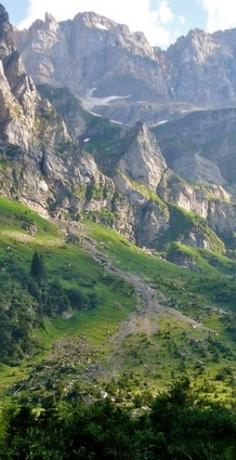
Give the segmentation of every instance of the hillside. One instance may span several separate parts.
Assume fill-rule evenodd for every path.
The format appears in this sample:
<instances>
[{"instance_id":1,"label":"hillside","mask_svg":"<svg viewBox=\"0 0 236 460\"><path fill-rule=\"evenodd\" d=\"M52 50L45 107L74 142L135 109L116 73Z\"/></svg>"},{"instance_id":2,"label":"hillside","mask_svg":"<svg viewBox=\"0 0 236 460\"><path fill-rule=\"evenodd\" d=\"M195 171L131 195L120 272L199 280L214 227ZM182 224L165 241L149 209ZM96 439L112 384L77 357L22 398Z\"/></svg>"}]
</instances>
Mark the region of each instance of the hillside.
<instances>
[{"instance_id":1,"label":"hillside","mask_svg":"<svg viewBox=\"0 0 236 460\"><path fill-rule=\"evenodd\" d=\"M236 306L236 236L235 108L223 108L220 89L215 80L215 94L208 79L202 92L198 77L217 56L219 48L229 51L227 34L209 35L195 30L164 53L151 47L142 34L131 34L128 28L92 13L80 14L72 21L58 23L47 13L45 21L37 20L28 31L17 32L11 24L5 8L0 4L0 380L0 457L7 460L127 459L168 460L235 460ZM186 74L184 93L177 76L183 67L182 57L197 80ZM172 119L160 122L160 106ZM191 112L199 104L206 109L182 114L183 105ZM196 93L190 94L189 86L194 82ZM100 85L96 90L91 86L99 79ZM175 94L171 96L170 85L175 85ZM230 101L234 107L233 88ZM215 107L209 109L209 98Z\"/></svg>"},{"instance_id":2,"label":"hillside","mask_svg":"<svg viewBox=\"0 0 236 460\"><path fill-rule=\"evenodd\" d=\"M14 411L22 409L23 423L38 423L48 411L45 442L51 430L49 426L52 411L51 404L65 404L71 413L70 401L80 401L80 407L89 398L91 411L100 403L100 418L105 410L111 430L113 423L112 413L107 413L109 404L134 412L143 405L150 405L154 395L167 389L172 382L184 375L191 379L196 398L207 400L212 404L220 403L231 407L235 401L235 356L236 352L234 336L236 281L230 273L235 273L235 264L229 259L202 251L192 254L199 271L191 272L141 250L113 231L89 222L74 228L73 243L68 228L60 223L59 228L18 203L1 199L0 253L1 275L1 335L0 400L5 412L6 401L14 401ZM44 260L45 276L37 278L32 272L32 257L36 250ZM20 426L15 411L5 415L18 431ZM25 449L31 448L34 437L36 433L32 432L24 437ZM24 445L18 446L19 438L11 438L20 456ZM53 448L45 445L45 460ZM215 405L215 417L220 416L220 408ZM188 249L183 247L177 250L188 255ZM61 446L60 459L66 458ZM217 455L223 448L223 444L217 447ZM117 419L117 430L122 429ZM209 422L213 414L209 412L208 417ZM182 420L182 405L179 414ZM141 445L135 449L143 451ZM96 421L100 427L101 418ZM233 444L229 438L228 447ZM40 441L38 449L43 449ZM57 448L53 446L54 456ZM188 445L187 449L196 449Z\"/></svg>"},{"instance_id":3,"label":"hillside","mask_svg":"<svg viewBox=\"0 0 236 460\"><path fill-rule=\"evenodd\" d=\"M64 392L73 391L71 377L74 383L103 389L113 379L118 380L124 374L138 378L142 377L138 391L142 390L142 382L154 389L163 388L175 377L181 375L183 370L195 378L195 384L201 387L205 378L212 379L212 391L218 391L218 397L225 398L225 390L230 395L234 373L235 345L231 325L235 318L234 302L236 286L235 280L227 275L235 271L235 265L229 258L215 259L213 255L202 252L193 254L200 273L186 271L164 260L159 256L152 256L137 248L122 237L104 227L89 223L75 229L74 242L69 243L70 234L67 227L59 228L17 203L1 199L1 213L5 221L0 227L1 245L1 276L2 280L1 307L5 317L1 334L1 359L3 363L1 382L2 391L11 383L11 393L18 396L34 390L34 398L42 398L63 383ZM29 274L32 256L36 250L43 258L46 266L47 278L40 280ZM217 377L226 369L230 379L223 382ZM16 306L24 300L24 308L17 313ZM52 387L45 384L50 379ZM6 308L10 301L11 309Z\"/></svg>"}]
</instances>

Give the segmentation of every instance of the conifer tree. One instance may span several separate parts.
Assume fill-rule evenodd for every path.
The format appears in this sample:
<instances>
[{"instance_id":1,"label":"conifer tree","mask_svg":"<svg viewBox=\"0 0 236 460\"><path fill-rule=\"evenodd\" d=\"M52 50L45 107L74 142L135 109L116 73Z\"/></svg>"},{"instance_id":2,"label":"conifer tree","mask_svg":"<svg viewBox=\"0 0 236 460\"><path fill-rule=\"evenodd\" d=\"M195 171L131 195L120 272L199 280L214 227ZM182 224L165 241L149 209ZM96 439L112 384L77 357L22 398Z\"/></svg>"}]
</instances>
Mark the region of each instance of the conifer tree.
<instances>
[{"instance_id":1,"label":"conifer tree","mask_svg":"<svg viewBox=\"0 0 236 460\"><path fill-rule=\"evenodd\" d=\"M45 280L47 277L47 275L44 261L42 256L37 253L39 252L35 251L33 255L31 264L30 273L31 277L32 277L39 281Z\"/></svg>"}]
</instances>

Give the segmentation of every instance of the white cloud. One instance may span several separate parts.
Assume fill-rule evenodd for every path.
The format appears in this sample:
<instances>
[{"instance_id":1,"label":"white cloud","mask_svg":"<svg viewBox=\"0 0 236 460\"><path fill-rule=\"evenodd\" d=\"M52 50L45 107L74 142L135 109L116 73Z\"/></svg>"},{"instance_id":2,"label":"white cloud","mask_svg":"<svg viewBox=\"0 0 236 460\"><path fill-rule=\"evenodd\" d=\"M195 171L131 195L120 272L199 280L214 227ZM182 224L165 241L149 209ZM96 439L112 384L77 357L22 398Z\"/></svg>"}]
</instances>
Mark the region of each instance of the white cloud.
<instances>
[{"instance_id":1,"label":"white cloud","mask_svg":"<svg viewBox=\"0 0 236 460\"><path fill-rule=\"evenodd\" d=\"M174 15L167 1L166 0L162 0L160 3L159 8L157 8L156 13L156 19L157 25L163 24L164 25L174 20Z\"/></svg>"},{"instance_id":2,"label":"white cloud","mask_svg":"<svg viewBox=\"0 0 236 460\"><path fill-rule=\"evenodd\" d=\"M236 0L201 0L202 5L207 13L208 14L207 29L210 32L236 27Z\"/></svg>"},{"instance_id":3,"label":"white cloud","mask_svg":"<svg viewBox=\"0 0 236 460\"><path fill-rule=\"evenodd\" d=\"M108 17L120 23L127 24L132 31L143 31L152 45L167 46L170 42L172 37L168 26L174 20L174 16L169 4L169 0L157 0L154 8L152 0L69 0L65 1L57 0L29 0L29 5L26 19L20 25L21 28L29 26L36 18L43 18L46 11L50 13L58 20L63 20L74 17L77 13L87 11L93 11L97 13Z\"/></svg>"},{"instance_id":4,"label":"white cloud","mask_svg":"<svg viewBox=\"0 0 236 460\"><path fill-rule=\"evenodd\" d=\"M181 24L184 25L188 22L187 21L186 17L180 14L179 16L178 14L178 19Z\"/></svg>"}]
</instances>

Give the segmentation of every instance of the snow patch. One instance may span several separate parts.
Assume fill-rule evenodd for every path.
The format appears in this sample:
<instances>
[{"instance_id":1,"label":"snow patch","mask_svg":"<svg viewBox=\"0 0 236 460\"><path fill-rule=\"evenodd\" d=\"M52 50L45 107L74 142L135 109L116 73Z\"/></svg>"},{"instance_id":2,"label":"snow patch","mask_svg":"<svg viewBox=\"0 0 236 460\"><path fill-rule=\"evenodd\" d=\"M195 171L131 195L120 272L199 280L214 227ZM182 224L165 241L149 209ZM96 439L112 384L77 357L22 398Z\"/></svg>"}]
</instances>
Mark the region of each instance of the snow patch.
<instances>
[{"instance_id":1,"label":"snow patch","mask_svg":"<svg viewBox=\"0 0 236 460\"><path fill-rule=\"evenodd\" d=\"M101 118L102 118L102 114L101 116L100 114L90 111L87 112L94 116Z\"/></svg>"},{"instance_id":2,"label":"snow patch","mask_svg":"<svg viewBox=\"0 0 236 460\"><path fill-rule=\"evenodd\" d=\"M118 121L114 120L110 120L111 122L112 123L120 125L122 125L122 123Z\"/></svg>"},{"instance_id":3,"label":"snow patch","mask_svg":"<svg viewBox=\"0 0 236 460\"><path fill-rule=\"evenodd\" d=\"M157 126L165 124L169 121L167 120L162 120L158 122L157 125Z\"/></svg>"},{"instance_id":4,"label":"snow patch","mask_svg":"<svg viewBox=\"0 0 236 460\"><path fill-rule=\"evenodd\" d=\"M96 28L102 30L107 31L110 29L108 27L100 23L97 23L95 26Z\"/></svg>"},{"instance_id":5,"label":"snow patch","mask_svg":"<svg viewBox=\"0 0 236 460\"><path fill-rule=\"evenodd\" d=\"M162 120L157 123L149 127L154 128L158 126L163 125L167 123L168 123L169 120Z\"/></svg>"},{"instance_id":6,"label":"snow patch","mask_svg":"<svg viewBox=\"0 0 236 460\"><path fill-rule=\"evenodd\" d=\"M132 97L131 95L125 96L121 96L113 95L106 97L98 98L100 97L93 96L94 92L98 89L96 88L92 88L87 90L87 93L85 97L82 101L84 108L89 111L98 106L106 106L110 104L112 102L116 100L120 100L127 99Z\"/></svg>"}]
</instances>

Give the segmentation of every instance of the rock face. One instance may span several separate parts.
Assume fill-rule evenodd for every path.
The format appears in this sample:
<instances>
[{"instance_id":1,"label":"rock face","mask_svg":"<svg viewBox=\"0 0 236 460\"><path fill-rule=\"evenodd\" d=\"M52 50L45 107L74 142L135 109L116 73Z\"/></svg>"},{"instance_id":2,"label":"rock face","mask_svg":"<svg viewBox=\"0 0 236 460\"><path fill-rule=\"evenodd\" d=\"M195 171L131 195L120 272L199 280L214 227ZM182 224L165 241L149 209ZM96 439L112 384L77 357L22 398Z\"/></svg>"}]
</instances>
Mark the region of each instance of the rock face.
<instances>
[{"instance_id":1,"label":"rock face","mask_svg":"<svg viewBox=\"0 0 236 460\"><path fill-rule=\"evenodd\" d=\"M1 129L0 135L2 140L14 143L25 145L29 142L30 134L33 130L35 109L36 104L38 103L36 91L32 80L26 75L22 61L18 52L15 47L14 40L14 34L13 29L9 21L8 15L3 6L0 4L0 107ZM24 125L24 134L21 132Z\"/></svg>"},{"instance_id":2,"label":"rock face","mask_svg":"<svg viewBox=\"0 0 236 460\"><path fill-rule=\"evenodd\" d=\"M16 32L17 45L23 57L27 70L37 84L47 83L55 87L67 87L83 100L85 107L113 119L132 125L141 120L151 125L163 120L171 118L177 114L202 108L222 108L236 105L236 71L235 44L236 30L208 34L198 29L190 31L187 36L179 38L166 52L156 48L152 48L142 33L131 33L128 28L93 13L81 13L71 20L58 23L52 16L46 14L44 21L38 20L27 30Z\"/></svg>"},{"instance_id":3,"label":"rock face","mask_svg":"<svg viewBox=\"0 0 236 460\"><path fill-rule=\"evenodd\" d=\"M217 184L231 183L236 183L236 155L235 157L236 143L235 129L236 121L236 109L232 109L216 110L195 112L178 118L170 123L156 127L154 131L169 166L174 169L177 173L183 173L186 178L190 180L195 180L197 175L200 181L211 182ZM194 168L191 167L194 163Z\"/></svg>"},{"instance_id":4,"label":"rock face","mask_svg":"<svg viewBox=\"0 0 236 460\"><path fill-rule=\"evenodd\" d=\"M130 134L133 138L133 140L127 151L120 161L118 165L119 170L133 179L133 180L145 185L151 189L156 190L157 187L164 173L167 169L167 165L163 157L153 134L149 130L146 125L140 123L134 128L134 132Z\"/></svg>"},{"instance_id":5,"label":"rock face","mask_svg":"<svg viewBox=\"0 0 236 460\"><path fill-rule=\"evenodd\" d=\"M37 88L26 72L14 40L14 33L6 11L0 6L0 192L6 196L21 200L42 214L64 219L81 220L85 217L117 229L139 245L152 248L164 247L174 241L191 246L220 252L224 252L224 244L219 240L218 235L234 248L234 234L236 227L236 210L233 197L235 181L234 129L236 109L198 112L159 125L151 130L141 121L131 128L126 127L85 110L76 95L84 95L84 104L90 107L95 98L99 107L103 96L103 104L111 103L118 106L122 116L124 105L129 112L132 103L136 107L135 116L139 114L139 100L141 96L155 106L155 100L169 101L172 96L168 89L169 77L162 81L164 68L169 76L173 70L165 61L166 57L159 51L151 48L142 34L131 34L128 28L91 13L79 15L73 20L58 24L50 15L46 15L45 21L35 21L30 30L18 33L18 41L28 68L40 84ZM97 91L88 92L100 77ZM207 48L210 56L212 48L211 42ZM116 87L116 100L111 94ZM197 60L203 62L199 51ZM127 97L132 89L132 98ZM104 60L104 49L108 54Z\"/></svg>"},{"instance_id":6,"label":"rock face","mask_svg":"<svg viewBox=\"0 0 236 460\"><path fill-rule=\"evenodd\" d=\"M22 54L28 71L33 76L35 83L47 83L53 86L66 86L76 95L82 98L86 108L96 110L96 106L112 108L115 120L116 115L121 110L125 111L124 118L131 121L130 106L138 101L168 100L168 91L163 74L162 66L155 51L149 44L142 33L132 34L126 25L121 25L93 13L85 13L76 15L73 21L58 23L50 16L46 14L45 21L36 21L28 31L18 32L16 35L18 47Z\"/></svg>"},{"instance_id":7,"label":"rock face","mask_svg":"<svg viewBox=\"0 0 236 460\"><path fill-rule=\"evenodd\" d=\"M79 213L87 205L85 193L87 189L95 187L99 183L100 188L105 187L109 190L111 186L111 180L105 177L99 172L93 159L87 154L80 151L79 146L74 145L64 121L47 99L41 97L35 87L33 82L25 71L20 55L15 46L13 29L4 8L0 5L0 78L1 82L0 91L0 159L1 163L0 176L0 189L5 195L20 199L44 213L51 211ZM106 200L101 198L99 206L106 205Z\"/></svg>"},{"instance_id":8,"label":"rock face","mask_svg":"<svg viewBox=\"0 0 236 460\"><path fill-rule=\"evenodd\" d=\"M227 181L222 177L221 172L219 167L211 161L207 159L196 153L191 155L187 157L183 156L177 159L173 164L173 168L176 173L180 176L187 180L192 181L200 182L211 183L218 185L224 185Z\"/></svg>"},{"instance_id":9,"label":"rock face","mask_svg":"<svg viewBox=\"0 0 236 460\"><path fill-rule=\"evenodd\" d=\"M172 46L167 50L166 57L171 66L170 71L170 79L173 89L174 94L178 99L187 101L203 107L225 107L235 105L236 99L236 87L235 72L236 66L234 41L229 38L229 40L223 38L220 33L213 34L209 34L197 29L189 32L188 35L177 40L176 44ZM228 31L229 37L232 32Z\"/></svg>"}]
</instances>

